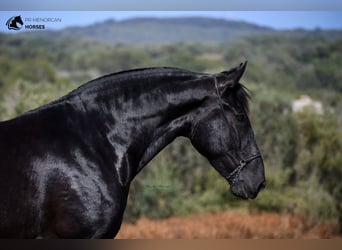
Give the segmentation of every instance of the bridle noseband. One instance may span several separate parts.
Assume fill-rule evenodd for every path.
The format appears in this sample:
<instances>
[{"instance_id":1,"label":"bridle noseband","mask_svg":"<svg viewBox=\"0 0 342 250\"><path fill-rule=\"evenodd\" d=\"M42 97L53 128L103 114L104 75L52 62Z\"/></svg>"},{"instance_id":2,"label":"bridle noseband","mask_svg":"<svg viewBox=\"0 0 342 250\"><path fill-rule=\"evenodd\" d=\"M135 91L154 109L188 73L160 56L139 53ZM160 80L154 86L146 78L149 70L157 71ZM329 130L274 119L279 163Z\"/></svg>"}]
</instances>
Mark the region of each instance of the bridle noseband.
<instances>
[{"instance_id":1,"label":"bridle noseband","mask_svg":"<svg viewBox=\"0 0 342 250\"><path fill-rule=\"evenodd\" d=\"M229 175L225 177L227 180L231 185L235 184L238 180L240 174L243 168L244 168L248 165L247 164L256 159L260 157L261 159L261 154L259 153L254 155L253 155L245 159L240 160L239 164ZM229 124L228 120L224 113L223 102L220 95L219 91L216 77L214 75L213 80L214 78L215 87L221 112L227 124L228 126ZM236 113L235 111L228 103L224 102L225 104L226 105Z\"/></svg>"},{"instance_id":2,"label":"bridle noseband","mask_svg":"<svg viewBox=\"0 0 342 250\"><path fill-rule=\"evenodd\" d=\"M240 173L245 166L247 166L247 164L257 158L261 157L260 153L255 155L248 157L250 158L240 160L239 165L226 177L225 177L230 184L232 185L236 183L239 177Z\"/></svg>"}]
</instances>

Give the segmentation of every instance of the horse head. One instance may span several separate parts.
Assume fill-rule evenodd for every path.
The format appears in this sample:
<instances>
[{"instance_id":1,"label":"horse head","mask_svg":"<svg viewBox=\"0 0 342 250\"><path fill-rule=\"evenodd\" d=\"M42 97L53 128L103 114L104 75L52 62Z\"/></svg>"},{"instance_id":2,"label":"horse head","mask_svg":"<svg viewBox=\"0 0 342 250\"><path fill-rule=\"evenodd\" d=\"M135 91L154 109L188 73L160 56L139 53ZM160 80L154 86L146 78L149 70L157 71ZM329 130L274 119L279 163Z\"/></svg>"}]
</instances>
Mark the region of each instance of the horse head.
<instances>
[{"instance_id":1,"label":"horse head","mask_svg":"<svg viewBox=\"0 0 342 250\"><path fill-rule=\"evenodd\" d=\"M233 69L213 75L213 80L215 87L212 97L205 102L196 118L193 122L191 132L191 141L195 148L210 161L213 166L229 183L232 191L236 196L247 199L252 199L256 197L258 193L265 185L264 167L262 158L257 145L248 115L248 102L249 96L246 89L239 81L245 70L247 63L243 63Z\"/></svg>"}]
</instances>

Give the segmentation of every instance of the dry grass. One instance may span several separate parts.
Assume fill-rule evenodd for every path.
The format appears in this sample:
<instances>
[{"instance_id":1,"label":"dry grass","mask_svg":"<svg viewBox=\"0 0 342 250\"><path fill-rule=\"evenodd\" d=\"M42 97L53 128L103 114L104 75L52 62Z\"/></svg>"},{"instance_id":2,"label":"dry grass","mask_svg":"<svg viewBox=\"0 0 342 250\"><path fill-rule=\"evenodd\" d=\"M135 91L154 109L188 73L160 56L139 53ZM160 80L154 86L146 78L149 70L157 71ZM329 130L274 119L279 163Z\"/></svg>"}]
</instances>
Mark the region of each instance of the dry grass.
<instances>
[{"instance_id":1,"label":"dry grass","mask_svg":"<svg viewBox=\"0 0 342 250\"><path fill-rule=\"evenodd\" d=\"M314 223L309 221L306 216L260 212L252 213L245 211L230 211L223 212L200 214L193 215L186 217L174 217L166 219L152 220L144 217L138 220L135 224L127 223L123 223L120 231L116 238L155 239L167 239L184 238L188 239L199 238L207 239L220 238L334 238L339 237L339 225L336 221L321 223Z\"/></svg>"}]
</instances>

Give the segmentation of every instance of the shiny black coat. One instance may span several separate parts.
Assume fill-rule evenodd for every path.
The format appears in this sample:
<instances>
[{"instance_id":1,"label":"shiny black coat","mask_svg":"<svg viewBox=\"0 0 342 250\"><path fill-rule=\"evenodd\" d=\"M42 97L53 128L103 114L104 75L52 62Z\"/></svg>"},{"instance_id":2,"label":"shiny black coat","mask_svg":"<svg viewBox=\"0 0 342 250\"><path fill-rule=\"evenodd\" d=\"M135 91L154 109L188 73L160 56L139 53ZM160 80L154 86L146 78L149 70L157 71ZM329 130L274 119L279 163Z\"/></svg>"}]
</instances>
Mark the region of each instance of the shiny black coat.
<instances>
[{"instance_id":1,"label":"shiny black coat","mask_svg":"<svg viewBox=\"0 0 342 250\"><path fill-rule=\"evenodd\" d=\"M60 99L10 120L0 122L0 238L111 238L115 236L120 227L125 207L130 183L136 174L162 149L178 136L186 136L190 138L194 121L207 112L213 104L217 107L216 98L211 75L196 73L174 68L150 68L117 73L94 80L73 91Z\"/></svg>"}]
</instances>

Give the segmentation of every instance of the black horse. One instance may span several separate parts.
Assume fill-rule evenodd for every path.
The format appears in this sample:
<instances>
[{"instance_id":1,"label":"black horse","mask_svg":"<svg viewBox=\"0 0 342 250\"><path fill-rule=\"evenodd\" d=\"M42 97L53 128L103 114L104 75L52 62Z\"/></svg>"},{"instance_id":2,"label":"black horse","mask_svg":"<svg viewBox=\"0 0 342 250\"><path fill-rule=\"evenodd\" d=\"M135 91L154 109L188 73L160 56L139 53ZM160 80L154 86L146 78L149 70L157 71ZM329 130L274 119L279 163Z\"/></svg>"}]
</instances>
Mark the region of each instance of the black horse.
<instances>
[{"instance_id":1,"label":"black horse","mask_svg":"<svg viewBox=\"0 0 342 250\"><path fill-rule=\"evenodd\" d=\"M131 70L108 75L89 82L61 98L11 120L0 122L0 237L9 238L113 238L120 228L131 181L153 157L178 136L184 136L190 139L194 147L209 160L214 167L231 184L231 190L235 195L247 199L254 199L265 184L263 162L255 140L248 116L248 95L239 81L246 67L246 62L233 69L216 74L197 73L175 68L151 68Z\"/></svg>"}]
</instances>

